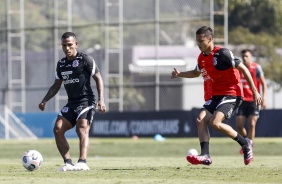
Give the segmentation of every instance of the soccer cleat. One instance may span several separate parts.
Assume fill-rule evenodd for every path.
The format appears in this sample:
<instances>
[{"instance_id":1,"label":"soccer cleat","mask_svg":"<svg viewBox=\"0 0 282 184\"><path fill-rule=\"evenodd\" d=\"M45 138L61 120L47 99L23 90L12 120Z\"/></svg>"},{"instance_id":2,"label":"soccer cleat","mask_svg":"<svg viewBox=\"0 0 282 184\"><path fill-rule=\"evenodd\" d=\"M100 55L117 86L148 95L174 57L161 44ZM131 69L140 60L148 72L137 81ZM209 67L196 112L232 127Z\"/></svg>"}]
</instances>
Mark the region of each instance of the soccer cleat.
<instances>
[{"instance_id":1,"label":"soccer cleat","mask_svg":"<svg viewBox=\"0 0 282 184\"><path fill-rule=\"evenodd\" d=\"M75 169L75 168L72 164L66 163L62 166L62 167L58 169L58 172L72 171L76 170Z\"/></svg>"},{"instance_id":2,"label":"soccer cleat","mask_svg":"<svg viewBox=\"0 0 282 184\"><path fill-rule=\"evenodd\" d=\"M75 170L80 171L89 171L90 169L87 165L87 164L83 162L79 162L74 165L75 169Z\"/></svg>"},{"instance_id":3,"label":"soccer cleat","mask_svg":"<svg viewBox=\"0 0 282 184\"><path fill-rule=\"evenodd\" d=\"M245 165L251 164L249 163L251 162L253 158L252 145L252 141L250 139L246 138L247 144L248 145L242 146L242 148L244 155L244 161Z\"/></svg>"},{"instance_id":4,"label":"soccer cleat","mask_svg":"<svg viewBox=\"0 0 282 184\"><path fill-rule=\"evenodd\" d=\"M208 165L212 164L212 161L209 155L187 155L186 159L187 159L188 162L194 165L202 164L204 165Z\"/></svg>"},{"instance_id":5,"label":"soccer cleat","mask_svg":"<svg viewBox=\"0 0 282 184\"><path fill-rule=\"evenodd\" d=\"M242 156L244 153L242 147L239 152ZM253 142L251 141L253 140L250 140L253 148L254 145Z\"/></svg>"}]
</instances>

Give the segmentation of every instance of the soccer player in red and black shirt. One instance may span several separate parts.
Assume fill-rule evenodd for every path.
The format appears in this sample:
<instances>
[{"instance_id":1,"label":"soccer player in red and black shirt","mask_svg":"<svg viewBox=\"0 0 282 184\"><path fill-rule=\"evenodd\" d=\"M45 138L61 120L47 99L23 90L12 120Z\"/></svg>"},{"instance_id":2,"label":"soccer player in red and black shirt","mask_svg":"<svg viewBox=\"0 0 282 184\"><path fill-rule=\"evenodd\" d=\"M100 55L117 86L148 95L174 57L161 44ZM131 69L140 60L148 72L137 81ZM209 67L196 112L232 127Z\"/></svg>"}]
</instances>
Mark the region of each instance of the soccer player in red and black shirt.
<instances>
[{"instance_id":1,"label":"soccer player in red and black shirt","mask_svg":"<svg viewBox=\"0 0 282 184\"><path fill-rule=\"evenodd\" d=\"M241 86L239 71L241 71L244 75L249 84L254 96L254 100L257 106L262 103L262 99L255 86L250 73L244 64L240 60L235 58L230 50L214 46L213 39L213 31L210 27L204 26L197 30L196 37L197 45L201 51L196 68L193 70L181 72L176 69L172 70L172 78L180 77L191 78L198 77L201 73L204 80L210 80L212 83L212 97L203 105L207 113L205 117L213 128L238 142L244 151L244 162L247 166L253 158L252 147L250 140L237 133L232 127L222 122L226 119L230 119L236 109L238 108L242 101L243 96L242 85ZM201 155L188 155L187 160L192 164L199 164L210 165L212 161L209 154L209 133L207 136L207 131L199 131L199 137L205 137L206 141L200 142L201 148ZM207 129L207 124L203 123L203 125L197 128Z\"/></svg>"},{"instance_id":2,"label":"soccer player in red and black shirt","mask_svg":"<svg viewBox=\"0 0 282 184\"><path fill-rule=\"evenodd\" d=\"M260 111L259 107L255 104L252 91L243 74L243 73L240 72L241 82L243 86L243 90L244 96L242 104L240 106L237 111L236 122L237 129L240 134L245 137L248 137L252 142L254 141L256 124L259 117L259 111ZM244 65L248 68L251 74L253 80L258 91L260 92L260 89L262 89L263 102L262 107L264 110L266 107L266 94L267 86L265 80L264 74L261 66L258 64L252 61L252 54L250 50L249 49L245 49L241 51L241 53ZM248 134L244 126L246 120L247 118L248 128ZM243 150L241 148L240 153L243 154Z\"/></svg>"},{"instance_id":3,"label":"soccer player in red and black shirt","mask_svg":"<svg viewBox=\"0 0 282 184\"><path fill-rule=\"evenodd\" d=\"M91 124L95 113L95 109L99 109L102 114L107 110L104 101L104 90L103 81L98 67L92 57L77 51L78 44L75 33L70 32L65 32L61 38L62 49L65 55L65 57L58 61L57 64L56 74L54 83L50 88L38 107L43 111L47 102L48 101L57 94L63 83L68 97L68 102L61 110L57 118L53 129L57 147L64 161L64 165L58 171L86 170L90 170L86 163L86 160L89 148L89 133ZM69 152L70 148L65 136L65 132L75 127L76 125L76 131L79 138L79 145L80 153L78 161L75 165L72 162ZM91 77L96 83L98 94L98 99L95 103L95 97L90 84Z\"/></svg>"}]
</instances>

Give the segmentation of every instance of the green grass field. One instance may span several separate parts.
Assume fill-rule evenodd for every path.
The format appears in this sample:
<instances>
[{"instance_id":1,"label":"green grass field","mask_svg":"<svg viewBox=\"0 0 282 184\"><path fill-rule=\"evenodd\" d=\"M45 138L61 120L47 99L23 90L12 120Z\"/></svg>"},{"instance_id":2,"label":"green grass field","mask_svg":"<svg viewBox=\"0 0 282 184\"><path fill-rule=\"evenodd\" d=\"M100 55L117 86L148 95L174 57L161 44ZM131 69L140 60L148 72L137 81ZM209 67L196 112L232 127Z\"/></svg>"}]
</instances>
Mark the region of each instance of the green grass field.
<instances>
[{"instance_id":1,"label":"green grass field","mask_svg":"<svg viewBox=\"0 0 282 184\"><path fill-rule=\"evenodd\" d=\"M169 138L162 142L155 141L151 138L140 138L137 140L122 138L108 139L110 138L91 138L90 142L91 144L88 159L88 164L91 170L87 172L80 171L64 172L57 172L57 170L63 163L53 139L41 139L33 141L23 140L24 141L14 140L0 140L0 184L12 184L16 183L23 184L35 183L46 184L78 184L101 183L105 184L140 183L144 184L151 183L158 183L221 184L225 183L232 184L237 184L246 183L250 184L261 183L265 184L270 183L282 183L282 138L257 138L255 142L254 153L254 160L250 165L245 166L243 160L243 156L239 155L239 145L228 138L212 138L210 144L210 150L213 163L211 166L196 165L190 165L185 159L188 148L195 148L199 150L198 139L194 138ZM44 160L43 165L41 169L33 172L28 171L22 166L21 157L27 149L35 149L42 153ZM76 161L78 156L78 139L70 139L69 143L71 147L72 160Z\"/></svg>"}]
</instances>

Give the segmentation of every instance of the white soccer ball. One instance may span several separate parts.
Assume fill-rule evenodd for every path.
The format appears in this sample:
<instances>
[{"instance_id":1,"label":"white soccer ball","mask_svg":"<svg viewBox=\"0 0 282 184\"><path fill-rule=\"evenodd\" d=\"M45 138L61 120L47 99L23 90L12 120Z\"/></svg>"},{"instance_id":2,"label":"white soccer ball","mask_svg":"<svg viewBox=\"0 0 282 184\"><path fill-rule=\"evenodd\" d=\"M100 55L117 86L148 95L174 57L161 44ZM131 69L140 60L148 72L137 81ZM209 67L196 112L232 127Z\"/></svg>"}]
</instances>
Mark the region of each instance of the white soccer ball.
<instances>
[{"instance_id":1,"label":"white soccer ball","mask_svg":"<svg viewBox=\"0 0 282 184\"><path fill-rule=\"evenodd\" d=\"M22 163L25 168L30 171L34 171L39 169L42 165L43 161L43 157L42 157L41 153L37 152L39 151L33 150L27 150L22 157Z\"/></svg>"},{"instance_id":2,"label":"white soccer ball","mask_svg":"<svg viewBox=\"0 0 282 184\"><path fill-rule=\"evenodd\" d=\"M193 149L189 149L187 153L189 155L198 155L198 151L196 149L192 148Z\"/></svg>"}]
</instances>

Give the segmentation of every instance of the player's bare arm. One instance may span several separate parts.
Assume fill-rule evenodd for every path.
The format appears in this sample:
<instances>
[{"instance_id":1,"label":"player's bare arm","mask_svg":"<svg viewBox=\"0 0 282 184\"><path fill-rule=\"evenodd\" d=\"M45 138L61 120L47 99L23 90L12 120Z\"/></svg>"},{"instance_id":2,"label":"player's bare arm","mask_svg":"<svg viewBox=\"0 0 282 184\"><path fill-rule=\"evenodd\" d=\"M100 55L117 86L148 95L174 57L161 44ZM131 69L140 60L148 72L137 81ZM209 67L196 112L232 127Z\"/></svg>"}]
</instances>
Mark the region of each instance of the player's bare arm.
<instances>
[{"instance_id":1,"label":"player's bare arm","mask_svg":"<svg viewBox=\"0 0 282 184\"><path fill-rule=\"evenodd\" d=\"M202 73L196 70L196 69L184 72L181 72L175 68L174 69L172 72L171 76L172 80L174 78L182 77L183 78L193 78L197 77Z\"/></svg>"},{"instance_id":2,"label":"player's bare arm","mask_svg":"<svg viewBox=\"0 0 282 184\"><path fill-rule=\"evenodd\" d=\"M56 79L54 83L49 89L47 93L41 102L40 101L39 108L40 110L44 111L46 102L48 101L57 94L61 87L61 85L63 81L64 80Z\"/></svg>"},{"instance_id":3,"label":"player's bare arm","mask_svg":"<svg viewBox=\"0 0 282 184\"><path fill-rule=\"evenodd\" d=\"M267 86L266 81L264 76L263 74L260 78L260 82L262 87L262 98L263 102L262 103L262 108L265 109L266 107L266 96Z\"/></svg>"},{"instance_id":4,"label":"player's bare arm","mask_svg":"<svg viewBox=\"0 0 282 184\"><path fill-rule=\"evenodd\" d=\"M100 109L99 110L99 112L104 113L106 111L106 107L104 101L104 89L103 80L101 75L100 72L97 72L93 77L94 81L95 80L98 93L99 98L97 104L96 103L96 108Z\"/></svg>"},{"instance_id":5,"label":"player's bare arm","mask_svg":"<svg viewBox=\"0 0 282 184\"><path fill-rule=\"evenodd\" d=\"M241 62L236 68L243 73L245 78L250 86L253 93L254 99L255 102L257 106L262 105L263 101L262 102L262 98L261 96L257 90L253 81L250 73L246 66Z\"/></svg>"}]
</instances>

